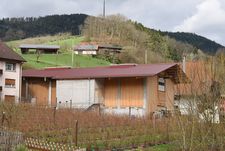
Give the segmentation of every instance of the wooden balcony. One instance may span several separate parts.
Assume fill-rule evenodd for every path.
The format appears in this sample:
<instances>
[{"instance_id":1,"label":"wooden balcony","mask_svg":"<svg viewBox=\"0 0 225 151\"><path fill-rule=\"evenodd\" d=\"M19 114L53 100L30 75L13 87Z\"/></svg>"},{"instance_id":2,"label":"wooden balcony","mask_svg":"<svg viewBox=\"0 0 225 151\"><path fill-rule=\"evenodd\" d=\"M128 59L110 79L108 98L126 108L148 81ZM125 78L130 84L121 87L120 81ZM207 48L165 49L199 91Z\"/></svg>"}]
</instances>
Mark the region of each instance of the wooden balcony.
<instances>
[{"instance_id":1,"label":"wooden balcony","mask_svg":"<svg viewBox=\"0 0 225 151\"><path fill-rule=\"evenodd\" d=\"M2 86L0 86L0 93L2 90Z\"/></svg>"},{"instance_id":2,"label":"wooden balcony","mask_svg":"<svg viewBox=\"0 0 225 151\"><path fill-rule=\"evenodd\" d=\"M3 73L3 70L1 68L0 70L0 75L4 74Z\"/></svg>"}]
</instances>

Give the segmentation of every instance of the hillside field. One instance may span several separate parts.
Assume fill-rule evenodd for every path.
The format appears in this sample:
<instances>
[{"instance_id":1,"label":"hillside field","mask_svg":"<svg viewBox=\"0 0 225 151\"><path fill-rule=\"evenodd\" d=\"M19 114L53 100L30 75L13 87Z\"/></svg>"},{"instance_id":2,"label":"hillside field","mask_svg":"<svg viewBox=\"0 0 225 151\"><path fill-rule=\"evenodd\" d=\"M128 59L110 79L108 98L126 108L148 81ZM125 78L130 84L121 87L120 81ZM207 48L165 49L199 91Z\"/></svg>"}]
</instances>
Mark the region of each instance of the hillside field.
<instances>
[{"instance_id":1,"label":"hillside field","mask_svg":"<svg viewBox=\"0 0 225 151\"><path fill-rule=\"evenodd\" d=\"M21 40L11 41L7 42L7 45L17 52L19 54L28 62L24 63L23 68L27 69L30 68L36 68L38 69L48 67L71 66L74 67L88 67L101 66L108 65L111 63L110 62L89 56L85 56L79 55L74 54L73 63L72 62L72 51L71 51L74 47L75 46L84 40L84 37L76 36L72 36L68 34L57 34L59 35L51 36L46 36L31 38L29 38ZM19 47L20 44L42 44L59 45L60 47L60 53L58 54L41 54L39 58L37 59L38 54L21 54Z\"/></svg>"},{"instance_id":2,"label":"hillside field","mask_svg":"<svg viewBox=\"0 0 225 151\"><path fill-rule=\"evenodd\" d=\"M72 64L72 54L70 53L66 53L62 54L42 54L38 60L38 63L37 60L37 55L33 54L28 54L22 55L25 60L27 61L24 65L23 67L26 69L31 68L36 68L38 69L48 67L56 67L63 66L82 67L89 67L100 66L109 65L110 63L104 60L102 60L88 56L76 55L74 53L74 61Z\"/></svg>"}]
</instances>

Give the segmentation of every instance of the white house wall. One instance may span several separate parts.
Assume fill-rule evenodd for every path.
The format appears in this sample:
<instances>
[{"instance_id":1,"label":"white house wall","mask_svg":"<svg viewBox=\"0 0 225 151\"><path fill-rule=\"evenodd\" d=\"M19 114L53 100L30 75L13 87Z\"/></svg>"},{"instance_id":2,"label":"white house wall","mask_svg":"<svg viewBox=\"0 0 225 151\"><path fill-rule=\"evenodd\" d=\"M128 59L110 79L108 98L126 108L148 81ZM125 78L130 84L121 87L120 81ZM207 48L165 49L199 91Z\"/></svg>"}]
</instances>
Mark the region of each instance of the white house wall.
<instances>
[{"instance_id":1,"label":"white house wall","mask_svg":"<svg viewBox=\"0 0 225 151\"><path fill-rule=\"evenodd\" d=\"M79 54L88 55L96 55L97 53L97 51L74 51L75 54Z\"/></svg>"},{"instance_id":2,"label":"white house wall","mask_svg":"<svg viewBox=\"0 0 225 151\"><path fill-rule=\"evenodd\" d=\"M21 73L22 73L21 64L17 63L16 66L16 71L6 71L5 68L5 64L7 64L3 61L0 61L0 70L1 68L3 72L1 76L0 74L0 86L2 86L2 91L0 95L2 101L3 100L5 99L5 95L10 95L15 96L15 102L18 103L20 98L21 90L21 76L22 78ZM15 84L15 88L6 88L5 85L5 79L15 79L16 83Z\"/></svg>"},{"instance_id":3,"label":"white house wall","mask_svg":"<svg viewBox=\"0 0 225 151\"><path fill-rule=\"evenodd\" d=\"M57 105L60 106L69 107L82 108L86 108L95 103L94 91L95 89L95 80L57 80L56 87L56 91Z\"/></svg>"}]
</instances>

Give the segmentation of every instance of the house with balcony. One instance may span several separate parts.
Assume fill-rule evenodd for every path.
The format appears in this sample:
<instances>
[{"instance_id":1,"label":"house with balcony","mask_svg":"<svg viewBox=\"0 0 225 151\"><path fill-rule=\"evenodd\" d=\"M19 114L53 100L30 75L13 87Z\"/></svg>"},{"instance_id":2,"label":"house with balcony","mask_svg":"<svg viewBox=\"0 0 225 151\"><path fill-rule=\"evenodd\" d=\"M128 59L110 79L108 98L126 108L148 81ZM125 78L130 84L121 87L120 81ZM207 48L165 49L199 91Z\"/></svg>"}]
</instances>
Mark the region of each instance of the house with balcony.
<instances>
[{"instance_id":1,"label":"house with balcony","mask_svg":"<svg viewBox=\"0 0 225 151\"><path fill-rule=\"evenodd\" d=\"M17 103L20 101L21 95L21 88L22 70L22 63L26 61L19 55L7 46L5 43L1 42L0 43L0 101L3 101Z\"/></svg>"}]
</instances>

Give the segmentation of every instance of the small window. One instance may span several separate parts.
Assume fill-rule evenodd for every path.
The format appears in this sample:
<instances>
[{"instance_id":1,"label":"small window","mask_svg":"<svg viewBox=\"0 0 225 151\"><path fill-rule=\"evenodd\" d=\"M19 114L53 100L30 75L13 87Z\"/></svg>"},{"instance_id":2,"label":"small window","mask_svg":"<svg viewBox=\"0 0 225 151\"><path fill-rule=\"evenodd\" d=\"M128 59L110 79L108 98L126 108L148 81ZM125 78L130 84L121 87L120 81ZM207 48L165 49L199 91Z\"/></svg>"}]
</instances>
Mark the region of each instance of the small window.
<instances>
[{"instance_id":1,"label":"small window","mask_svg":"<svg viewBox=\"0 0 225 151\"><path fill-rule=\"evenodd\" d=\"M5 87L8 88L15 88L15 79L5 79Z\"/></svg>"},{"instance_id":2,"label":"small window","mask_svg":"<svg viewBox=\"0 0 225 151\"><path fill-rule=\"evenodd\" d=\"M158 81L158 90L161 91L165 91L165 79L163 78L159 78Z\"/></svg>"},{"instance_id":3,"label":"small window","mask_svg":"<svg viewBox=\"0 0 225 151\"><path fill-rule=\"evenodd\" d=\"M16 64L14 63L6 63L6 71L16 71Z\"/></svg>"}]
</instances>

